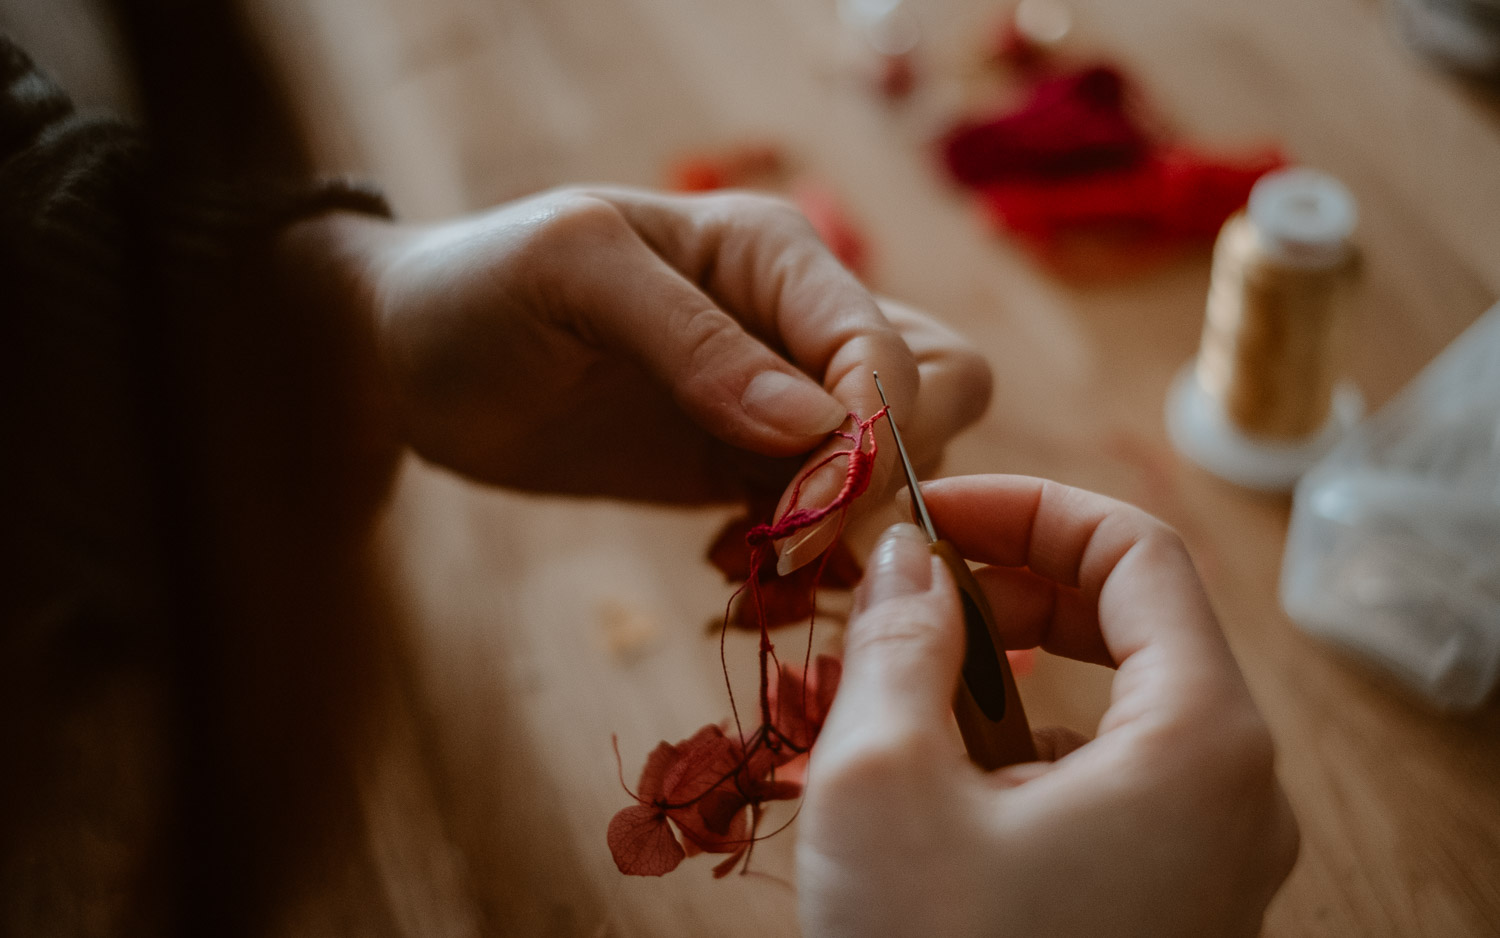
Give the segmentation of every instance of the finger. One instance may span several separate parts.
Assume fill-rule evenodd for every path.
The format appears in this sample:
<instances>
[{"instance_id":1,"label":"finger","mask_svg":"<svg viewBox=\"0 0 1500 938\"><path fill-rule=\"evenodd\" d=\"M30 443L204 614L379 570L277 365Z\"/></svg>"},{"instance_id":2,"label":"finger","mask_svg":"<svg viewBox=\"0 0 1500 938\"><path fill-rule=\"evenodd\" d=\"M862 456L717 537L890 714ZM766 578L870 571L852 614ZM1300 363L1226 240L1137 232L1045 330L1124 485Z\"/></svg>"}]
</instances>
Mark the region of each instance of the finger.
<instances>
[{"instance_id":1,"label":"finger","mask_svg":"<svg viewBox=\"0 0 1500 938\"><path fill-rule=\"evenodd\" d=\"M1069 728L1061 726L1049 726L1032 731L1039 760L1045 762L1055 762L1086 744L1090 740L1087 736Z\"/></svg>"},{"instance_id":2,"label":"finger","mask_svg":"<svg viewBox=\"0 0 1500 938\"><path fill-rule=\"evenodd\" d=\"M960 335L903 303L878 296L878 305L916 359L919 377L917 397L905 410L892 394L891 401L909 455L918 473L930 470L939 461L944 446L953 436L979 419L988 405L992 383L989 365ZM782 544L777 568L783 575L818 556L832 542L839 528L837 519L831 519L820 529L811 530ZM878 444L885 447L869 489L874 496L863 501L867 505L881 505L892 488L899 490L904 480L885 421L876 424ZM805 488L801 504L817 504L819 499L831 498L843 481L838 463Z\"/></svg>"},{"instance_id":3,"label":"finger","mask_svg":"<svg viewBox=\"0 0 1500 938\"><path fill-rule=\"evenodd\" d=\"M1004 647L1011 649L1041 648L1053 654L1113 668L1116 664L1103 640L1098 621L1097 603L1084 595L1077 587L1065 586L1021 566L985 566L972 572L989 600ZM904 490L897 493L896 502L907 515L913 514L910 495ZM1002 517L995 522L1002 526L1007 523ZM923 483L924 494L931 483ZM982 559L971 553L971 559Z\"/></svg>"},{"instance_id":4,"label":"finger","mask_svg":"<svg viewBox=\"0 0 1500 938\"><path fill-rule=\"evenodd\" d=\"M707 293L760 338L785 350L789 359L820 382L849 408L867 417L881 406L868 371L880 370L893 402L906 408L915 398L917 386L916 361L900 334L885 317L872 295L824 246L806 219L786 201L741 193L670 197L637 190L601 189L654 251L692 282L702 284Z\"/></svg>"},{"instance_id":5,"label":"finger","mask_svg":"<svg viewBox=\"0 0 1500 938\"><path fill-rule=\"evenodd\" d=\"M877 544L858 592L846 635L843 671L837 696L819 740L819 748L862 747L880 740L890 741L921 737L941 738L951 724L951 708L963 652L963 635L956 593L945 567L929 551L926 538L912 525L890 527Z\"/></svg>"},{"instance_id":6,"label":"finger","mask_svg":"<svg viewBox=\"0 0 1500 938\"><path fill-rule=\"evenodd\" d=\"M1091 740L1083 734L1065 727L1052 726L1034 730L1032 734L1037 756L1035 761L1003 767L984 776L984 784L996 790L1015 788L1052 773L1057 767L1056 762L1087 744Z\"/></svg>"},{"instance_id":7,"label":"finger","mask_svg":"<svg viewBox=\"0 0 1500 938\"><path fill-rule=\"evenodd\" d=\"M653 251L608 203L584 199L584 207L575 209L590 216L573 236L590 238L589 263L569 269L565 281L565 308L578 318L574 328L585 337L628 351L671 392L678 406L708 432L730 444L765 455L783 456L807 452L843 421L846 409L840 402L763 343Z\"/></svg>"},{"instance_id":8,"label":"finger","mask_svg":"<svg viewBox=\"0 0 1500 938\"><path fill-rule=\"evenodd\" d=\"M1042 648L1050 653L1077 660L1111 667L1115 664L1100 632L1096 603L1090 601L1076 588L1064 586L1026 569L990 566L973 571L991 606L1004 646L1009 649Z\"/></svg>"},{"instance_id":9,"label":"finger","mask_svg":"<svg viewBox=\"0 0 1500 938\"><path fill-rule=\"evenodd\" d=\"M876 302L916 358L919 376L919 392L909 414L898 416L906 449L918 474L929 471L936 465L948 440L980 418L988 405L992 387L991 371L985 360L959 334L905 304L880 296ZM784 574L817 556L830 544L838 529L831 521L819 530L812 530L783 544L777 569ZM883 492L894 486L899 490L903 478L892 459L889 479L871 480L877 495L868 503L881 504ZM839 479L821 480L825 493L831 482Z\"/></svg>"},{"instance_id":10,"label":"finger","mask_svg":"<svg viewBox=\"0 0 1500 938\"><path fill-rule=\"evenodd\" d=\"M893 408L908 413L916 400L920 381L915 355L863 285L828 251L799 212L784 202L737 193L694 197L667 197L629 190L606 190L648 244L691 281L703 284L708 293L760 337L785 352L796 366L815 378L852 413L867 418L882 406L871 373L879 371ZM822 526L802 532L780 546L782 556L793 558L778 565L783 574L817 556L835 537L840 519L830 517ZM845 461L836 459L802 481L799 506L814 507L829 503L843 486ZM878 494L888 489L896 464L887 428L875 428L880 449L869 487ZM834 451L847 448L847 441L835 439L811 454L806 466L815 466ZM777 508L778 517L792 506L790 490Z\"/></svg>"},{"instance_id":11,"label":"finger","mask_svg":"<svg viewBox=\"0 0 1500 938\"><path fill-rule=\"evenodd\" d=\"M918 395L911 415L898 415L904 441L918 473L929 471L936 465L947 442L964 429L978 421L988 407L992 391L991 367L966 338L945 325L907 305L886 297L876 297L886 317L898 331L916 359L919 375Z\"/></svg>"},{"instance_id":12,"label":"finger","mask_svg":"<svg viewBox=\"0 0 1500 938\"><path fill-rule=\"evenodd\" d=\"M1110 658L1121 667L1114 686L1111 722L1166 708L1178 714L1213 705L1225 695L1249 699L1182 542L1166 527L1140 510L1100 495L1025 476L972 476L941 480L923 485L923 494L938 530L965 556L1001 567L1026 567L1035 576L1064 589L1054 591L1051 613L1042 612L1037 595L1030 595L1029 619L1009 627L1030 630L1044 647L1067 649L1088 660L1087 650L1101 641ZM1040 588L1019 579L985 573L984 582L1000 586L995 606ZM1067 589L1077 590L1078 602L1060 602ZM1029 615L1024 602L1017 608L1023 619Z\"/></svg>"}]
</instances>

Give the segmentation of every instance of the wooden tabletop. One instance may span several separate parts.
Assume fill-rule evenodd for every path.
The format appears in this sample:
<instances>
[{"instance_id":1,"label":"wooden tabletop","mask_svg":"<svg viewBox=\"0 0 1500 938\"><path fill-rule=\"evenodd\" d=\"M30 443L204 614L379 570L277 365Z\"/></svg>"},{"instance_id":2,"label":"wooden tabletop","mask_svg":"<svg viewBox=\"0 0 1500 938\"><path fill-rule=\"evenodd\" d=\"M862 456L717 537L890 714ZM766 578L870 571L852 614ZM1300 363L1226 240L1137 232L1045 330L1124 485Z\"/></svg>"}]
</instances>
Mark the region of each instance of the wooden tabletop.
<instances>
[{"instance_id":1,"label":"wooden tabletop","mask_svg":"<svg viewBox=\"0 0 1500 938\"><path fill-rule=\"evenodd\" d=\"M1138 503L1177 527L1189 543L1240 663L1277 739L1281 773L1303 828L1302 859L1267 915L1268 936L1500 935L1500 707L1465 717L1435 716L1356 663L1300 633L1279 609L1275 594L1290 502L1235 489L1182 462L1166 442L1161 411L1168 383L1197 345L1209 268L1206 250L1135 277L1081 286L1047 275L1013 244L986 231L966 197L940 179L928 142L948 118L997 93L979 58L1004 3L914 2L924 25L916 93L895 107L871 92L832 0L366 0L245 0L249 20L286 85L321 165L376 177L405 217L438 218L571 181L660 185L668 160L685 152L746 139L779 141L798 167L832 184L872 237L875 288L939 314L977 342L994 368L997 392L987 418L952 445L945 473L1006 471L1042 475ZM629 803L617 780L612 733L632 778L652 745L728 715L715 645L703 627L723 607L727 587L702 557L726 510L678 510L489 492L409 460L379 521L373 571L390 627L373 640L360 735L327 799L343 819L275 915L286 934L341 928L400 935L765 936L796 935L790 834L757 847L758 876L712 880L702 859L658 880L616 873L603 836L612 813ZM1359 200L1364 275L1354 316L1349 371L1374 406L1384 402L1500 294L1500 108L1405 53L1379 4L1365 0L1210 2L1206 0L1076 0L1071 54L1112 59L1137 77L1159 116L1185 139L1226 148L1278 142L1297 159L1344 179ZM1092 731L1108 696L1109 671L1044 657L1022 685L1033 720Z\"/></svg>"}]
</instances>

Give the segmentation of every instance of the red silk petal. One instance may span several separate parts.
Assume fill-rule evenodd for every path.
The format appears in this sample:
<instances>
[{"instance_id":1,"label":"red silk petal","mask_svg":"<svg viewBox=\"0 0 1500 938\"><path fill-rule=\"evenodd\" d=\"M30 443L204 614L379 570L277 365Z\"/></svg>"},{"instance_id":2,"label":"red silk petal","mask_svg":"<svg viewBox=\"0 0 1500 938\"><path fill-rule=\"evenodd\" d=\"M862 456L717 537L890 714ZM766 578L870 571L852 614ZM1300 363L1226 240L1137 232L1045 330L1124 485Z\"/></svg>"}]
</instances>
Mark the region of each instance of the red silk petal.
<instances>
[{"instance_id":1,"label":"red silk petal","mask_svg":"<svg viewBox=\"0 0 1500 938\"><path fill-rule=\"evenodd\" d=\"M684 849L674 836L665 816L657 807L638 804L621 810L612 819L609 825L607 837L612 856L619 870L626 875L661 876L676 868L685 855Z\"/></svg>"}]
</instances>

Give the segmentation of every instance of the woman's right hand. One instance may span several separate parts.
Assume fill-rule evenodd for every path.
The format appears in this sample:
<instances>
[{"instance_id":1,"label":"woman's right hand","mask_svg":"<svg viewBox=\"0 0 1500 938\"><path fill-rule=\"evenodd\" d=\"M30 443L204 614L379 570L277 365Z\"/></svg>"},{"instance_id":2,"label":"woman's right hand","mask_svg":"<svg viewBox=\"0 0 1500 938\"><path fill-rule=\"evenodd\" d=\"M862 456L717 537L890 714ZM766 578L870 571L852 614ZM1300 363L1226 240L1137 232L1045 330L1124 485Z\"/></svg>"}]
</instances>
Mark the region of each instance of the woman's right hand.
<instances>
[{"instance_id":1,"label":"woman's right hand","mask_svg":"<svg viewBox=\"0 0 1500 938\"><path fill-rule=\"evenodd\" d=\"M1044 761L984 774L967 761L952 729L951 705L963 653L963 629L952 579L915 527L900 524L887 532L873 554L849 625L843 682L814 752L799 828L798 871L801 919L808 938L903 936L1228 936L1257 934L1265 908L1294 865L1298 840L1296 822L1274 773L1272 740L1225 642L1184 546L1170 529L1136 508L1084 491L1031 478L978 475L927 483L922 489L937 528L966 556L989 565L977 571L1010 649L1032 647L1117 668L1111 703L1092 742L1039 732Z\"/></svg>"}]
</instances>

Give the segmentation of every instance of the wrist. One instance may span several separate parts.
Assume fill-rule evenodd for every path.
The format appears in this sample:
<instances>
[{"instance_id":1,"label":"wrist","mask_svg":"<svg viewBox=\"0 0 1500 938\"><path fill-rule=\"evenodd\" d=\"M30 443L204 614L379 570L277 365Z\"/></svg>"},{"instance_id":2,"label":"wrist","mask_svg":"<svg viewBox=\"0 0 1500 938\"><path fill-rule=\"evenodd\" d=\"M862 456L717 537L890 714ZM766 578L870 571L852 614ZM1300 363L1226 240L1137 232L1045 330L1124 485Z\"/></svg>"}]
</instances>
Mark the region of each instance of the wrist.
<instances>
[{"instance_id":1,"label":"wrist","mask_svg":"<svg viewBox=\"0 0 1500 938\"><path fill-rule=\"evenodd\" d=\"M374 319L374 302L379 261L394 236L396 226L387 219L352 211L332 210L295 221L276 234L272 249L273 277L284 300L301 307L334 308L342 315L368 323Z\"/></svg>"},{"instance_id":2,"label":"wrist","mask_svg":"<svg viewBox=\"0 0 1500 938\"><path fill-rule=\"evenodd\" d=\"M401 447L395 420L395 395L380 363L376 303L378 277L384 257L400 228L382 216L337 209L299 219L283 227L271 240L269 264L270 290L273 301L283 304L316 338L310 348L325 350L322 366L338 385L357 425L353 427L378 463L393 462Z\"/></svg>"}]
</instances>

